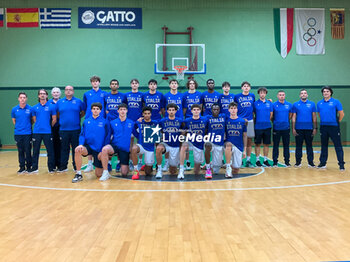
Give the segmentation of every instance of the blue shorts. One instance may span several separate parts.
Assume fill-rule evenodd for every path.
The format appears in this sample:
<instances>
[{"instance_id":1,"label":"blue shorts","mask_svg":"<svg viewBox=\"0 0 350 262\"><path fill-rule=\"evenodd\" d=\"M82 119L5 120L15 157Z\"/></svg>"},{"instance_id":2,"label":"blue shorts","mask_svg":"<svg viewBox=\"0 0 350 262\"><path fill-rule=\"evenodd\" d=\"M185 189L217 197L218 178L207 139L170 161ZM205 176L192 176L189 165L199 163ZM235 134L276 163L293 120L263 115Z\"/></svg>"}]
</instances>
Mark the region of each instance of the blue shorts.
<instances>
[{"instance_id":1,"label":"blue shorts","mask_svg":"<svg viewBox=\"0 0 350 262\"><path fill-rule=\"evenodd\" d=\"M129 160L130 160L129 158L130 152L129 152L122 150L116 146L115 145L111 145L114 151L114 154L119 156L118 157L118 158L122 166L123 165L129 165Z\"/></svg>"},{"instance_id":2,"label":"blue shorts","mask_svg":"<svg viewBox=\"0 0 350 262\"><path fill-rule=\"evenodd\" d=\"M102 163L98 158L98 154L100 153L92 149L91 148L89 145L85 144L84 147L86 147L87 151L88 151L88 155L92 155L93 157L93 161L94 159L93 165L97 168L102 168ZM86 157L85 155L84 157Z\"/></svg>"}]
</instances>

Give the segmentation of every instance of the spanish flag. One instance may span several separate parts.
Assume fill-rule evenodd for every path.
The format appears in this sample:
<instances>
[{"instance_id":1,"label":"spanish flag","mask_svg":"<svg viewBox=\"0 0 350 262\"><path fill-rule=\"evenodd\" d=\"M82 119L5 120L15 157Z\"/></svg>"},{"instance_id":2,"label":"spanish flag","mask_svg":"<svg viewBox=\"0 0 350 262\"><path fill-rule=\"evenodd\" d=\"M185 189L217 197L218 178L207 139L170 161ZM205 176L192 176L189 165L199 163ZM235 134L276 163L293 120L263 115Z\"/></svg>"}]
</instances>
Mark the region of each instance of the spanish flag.
<instances>
[{"instance_id":1,"label":"spanish flag","mask_svg":"<svg viewBox=\"0 0 350 262\"><path fill-rule=\"evenodd\" d=\"M7 8L6 11L6 21L7 27L38 27L39 25L39 21L38 8Z\"/></svg>"}]
</instances>

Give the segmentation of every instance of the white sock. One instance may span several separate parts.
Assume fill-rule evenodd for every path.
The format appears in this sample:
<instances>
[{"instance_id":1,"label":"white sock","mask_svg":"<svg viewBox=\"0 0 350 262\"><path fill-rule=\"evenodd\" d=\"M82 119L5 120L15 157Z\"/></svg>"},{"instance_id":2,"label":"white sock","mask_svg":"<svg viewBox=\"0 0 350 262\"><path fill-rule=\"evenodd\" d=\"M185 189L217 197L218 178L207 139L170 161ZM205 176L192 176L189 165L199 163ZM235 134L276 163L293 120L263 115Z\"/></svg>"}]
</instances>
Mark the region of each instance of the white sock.
<instances>
[{"instance_id":1,"label":"white sock","mask_svg":"<svg viewBox=\"0 0 350 262\"><path fill-rule=\"evenodd\" d=\"M250 156L247 156L247 161L250 161Z\"/></svg>"},{"instance_id":2,"label":"white sock","mask_svg":"<svg viewBox=\"0 0 350 262\"><path fill-rule=\"evenodd\" d=\"M267 156L264 156L264 161L267 161Z\"/></svg>"},{"instance_id":3,"label":"white sock","mask_svg":"<svg viewBox=\"0 0 350 262\"><path fill-rule=\"evenodd\" d=\"M180 165L180 171L182 169L183 170L184 169L184 165Z\"/></svg>"},{"instance_id":4,"label":"white sock","mask_svg":"<svg viewBox=\"0 0 350 262\"><path fill-rule=\"evenodd\" d=\"M206 164L206 168L207 170L210 169L210 164Z\"/></svg>"},{"instance_id":5,"label":"white sock","mask_svg":"<svg viewBox=\"0 0 350 262\"><path fill-rule=\"evenodd\" d=\"M230 166L229 162L227 165L226 163L226 167L230 167Z\"/></svg>"},{"instance_id":6,"label":"white sock","mask_svg":"<svg viewBox=\"0 0 350 262\"><path fill-rule=\"evenodd\" d=\"M81 175L81 170L80 170L75 173Z\"/></svg>"},{"instance_id":7,"label":"white sock","mask_svg":"<svg viewBox=\"0 0 350 262\"><path fill-rule=\"evenodd\" d=\"M134 165L134 170L138 171L138 165Z\"/></svg>"},{"instance_id":8,"label":"white sock","mask_svg":"<svg viewBox=\"0 0 350 262\"><path fill-rule=\"evenodd\" d=\"M111 160L109 160L108 163L109 164L111 165Z\"/></svg>"},{"instance_id":9,"label":"white sock","mask_svg":"<svg viewBox=\"0 0 350 262\"><path fill-rule=\"evenodd\" d=\"M162 170L162 165L158 165L157 164L158 170Z\"/></svg>"},{"instance_id":10,"label":"white sock","mask_svg":"<svg viewBox=\"0 0 350 262\"><path fill-rule=\"evenodd\" d=\"M92 160L88 160L88 165L92 165L93 163L93 161Z\"/></svg>"}]
</instances>

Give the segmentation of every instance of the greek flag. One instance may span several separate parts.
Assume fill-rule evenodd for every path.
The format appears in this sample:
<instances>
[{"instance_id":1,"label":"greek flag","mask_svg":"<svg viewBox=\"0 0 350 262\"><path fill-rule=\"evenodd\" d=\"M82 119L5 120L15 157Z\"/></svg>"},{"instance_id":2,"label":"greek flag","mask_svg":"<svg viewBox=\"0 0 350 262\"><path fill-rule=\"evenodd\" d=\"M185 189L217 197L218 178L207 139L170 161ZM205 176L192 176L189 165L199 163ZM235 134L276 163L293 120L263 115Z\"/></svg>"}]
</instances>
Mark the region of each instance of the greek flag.
<instances>
[{"instance_id":1,"label":"greek flag","mask_svg":"<svg viewBox=\"0 0 350 262\"><path fill-rule=\"evenodd\" d=\"M65 8L40 8L40 26L42 29L49 28L71 28L71 9Z\"/></svg>"}]
</instances>

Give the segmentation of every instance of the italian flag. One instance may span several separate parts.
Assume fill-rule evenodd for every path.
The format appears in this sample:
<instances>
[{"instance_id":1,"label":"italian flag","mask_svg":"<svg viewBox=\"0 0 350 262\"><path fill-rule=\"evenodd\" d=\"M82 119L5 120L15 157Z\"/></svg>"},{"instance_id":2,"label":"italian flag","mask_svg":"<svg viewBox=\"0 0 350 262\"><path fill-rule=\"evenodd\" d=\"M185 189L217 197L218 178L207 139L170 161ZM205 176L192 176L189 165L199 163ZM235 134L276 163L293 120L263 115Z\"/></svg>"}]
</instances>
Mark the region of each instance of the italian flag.
<instances>
[{"instance_id":1,"label":"italian flag","mask_svg":"<svg viewBox=\"0 0 350 262\"><path fill-rule=\"evenodd\" d=\"M275 41L276 47L279 53L281 54L282 58L286 58L291 49L293 40L293 17L294 9L292 8L275 8L274 11L274 21Z\"/></svg>"}]
</instances>

